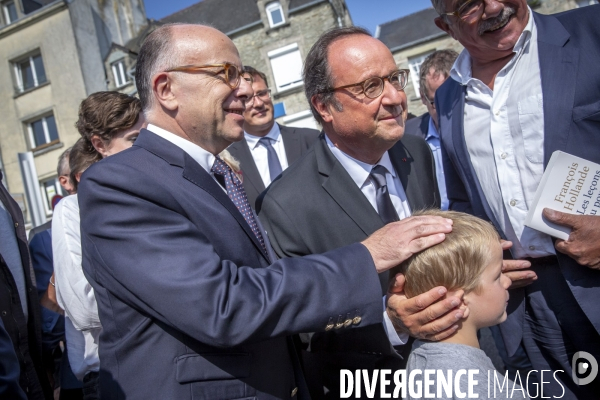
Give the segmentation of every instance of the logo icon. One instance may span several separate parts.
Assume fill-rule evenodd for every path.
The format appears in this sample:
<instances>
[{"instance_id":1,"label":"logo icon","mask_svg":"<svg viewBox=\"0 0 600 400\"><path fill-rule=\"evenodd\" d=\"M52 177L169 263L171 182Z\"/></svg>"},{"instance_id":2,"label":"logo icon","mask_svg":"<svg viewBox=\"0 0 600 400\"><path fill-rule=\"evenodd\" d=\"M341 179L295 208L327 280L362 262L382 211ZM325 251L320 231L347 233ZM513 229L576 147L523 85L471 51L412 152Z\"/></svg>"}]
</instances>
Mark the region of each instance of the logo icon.
<instances>
[{"instance_id":1,"label":"logo icon","mask_svg":"<svg viewBox=\"0 0 600 400\"><path fill-rule=\"evenodd\" d=\"M589 353L582 351L580 351L575 353L572 359L572 376L573 380L577 385L581 386L586 385L590 383L595 379L598 374L598 363L594 356ZM581 376L585 376L581 378Z\"/></svg>"}]
</instances>

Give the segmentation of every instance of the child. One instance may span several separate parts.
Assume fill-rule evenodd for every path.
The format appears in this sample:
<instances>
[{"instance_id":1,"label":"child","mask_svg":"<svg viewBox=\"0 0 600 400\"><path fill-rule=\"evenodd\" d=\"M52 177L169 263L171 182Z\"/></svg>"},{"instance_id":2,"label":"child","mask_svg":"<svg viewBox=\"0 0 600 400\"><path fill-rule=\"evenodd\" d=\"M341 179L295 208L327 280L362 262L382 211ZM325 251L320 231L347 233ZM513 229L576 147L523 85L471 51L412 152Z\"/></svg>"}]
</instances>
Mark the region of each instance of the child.
<instances>
[{"instance_id":1,"label":"child","mask_svg":"<svg viewBox=\"0 0 600 400\"><path fill-rule=\"evenodd\" d=\"M492 225L476 217L457 212L444 212L437 210L429 210L416 214L423 215L439 215L453 220L453 228L442 243L414 255L397 267L395 272L402 272L406 278L404 290L408 298L418 295L438 286L446 286L449 295L458 290L464 290L463 303L469 310L468 317L460 324L457 332L452 336L439 342L415 341L407 366L407 378L412 371L421 370L421 387L422 393L408 393L410 398L426 398L425 385L433 381L428 390L436 399L473 398L519 399L528 398L524 389L510 381L504 382L504 375L496 371L489 357L480 349L477 334L479 329L501 323L507 319L506 308L509 295L507 290L512 281L501 272L503 255L499 236ZM451 391L443 387L441 380L451 381ZM455 378L460 370L466 371L457 382ZM433 375L425 376L425 370L434 370ZM478 372L469 379L469 370Z\"/></svg>"}]
</instances>

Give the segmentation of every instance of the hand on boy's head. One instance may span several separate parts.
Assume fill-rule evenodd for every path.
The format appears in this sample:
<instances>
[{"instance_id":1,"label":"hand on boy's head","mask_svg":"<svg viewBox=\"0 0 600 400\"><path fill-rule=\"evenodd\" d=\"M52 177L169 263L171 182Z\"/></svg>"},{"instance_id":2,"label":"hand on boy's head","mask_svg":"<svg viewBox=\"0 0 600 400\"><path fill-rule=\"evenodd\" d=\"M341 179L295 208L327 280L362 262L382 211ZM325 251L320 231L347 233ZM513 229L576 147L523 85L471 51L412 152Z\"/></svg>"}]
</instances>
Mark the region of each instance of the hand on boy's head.
<instances>
[{"instance_id":1,"label":"hand on boy's head","mask_svg":"<svg viewBox=\"0 0 600 400\"><path fill-rule=\"evenodd\" d=\"M457 322L467 317L470 311L462 303L463 290L458 291L447 297L447 289L443 287L437 287L408 300L403 291L405 279L403 274L397 274L389 289L387 297L387 313L398 332L406 333L413 337L431 341L438 341L446 338L455 333L458 328Z\"/></svg>"},{"instance_id":2,"label":"hand on boy's head","mask_svg":"<svg viewBox=\"0 0 600 400\"><path fill-rule=\"evenodd\" d=\"M596 270L600 269L600 216L586 215L579 215L569 214L545 208L543 212L543 216L552 222L564 226L570 227L572 230L567 241L556 239L555 246L557 250L571 257L579 264Z\"/></svg>"},{"instance_id":3,"label":"hand on boy's head","mask_svg":"<svg viewBox=\"0 0 600 400\"><path fill-rule=\"evenodd\" d=\"M525 260L503 260L502 270L505 276L506 276L510 279L512 283L509 289L513 289L529 285L538 279L535 272L529 269L531 267L531 263ZM512 242L503 240L501 242L502 250L507 250L512 246Z\"/></svg>"}]
</instances>

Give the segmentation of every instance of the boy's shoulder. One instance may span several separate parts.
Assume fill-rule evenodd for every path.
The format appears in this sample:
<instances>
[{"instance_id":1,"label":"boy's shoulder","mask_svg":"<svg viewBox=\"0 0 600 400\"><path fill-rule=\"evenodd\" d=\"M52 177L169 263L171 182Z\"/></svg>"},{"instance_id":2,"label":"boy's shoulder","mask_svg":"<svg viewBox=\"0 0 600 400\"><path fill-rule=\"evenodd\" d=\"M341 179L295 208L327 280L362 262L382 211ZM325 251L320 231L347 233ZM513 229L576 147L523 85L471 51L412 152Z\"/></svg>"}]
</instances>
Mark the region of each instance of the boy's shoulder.
<instances>
[{"instance_id":1,"label":"boy's shoulder","mask_svg":"<svg viewBox=\"0 0 600 400\"><path fill-rule=\"evenodd\" d=\"M451 343L427 342L416 340L413 345L412 353L409 357L408 364L410 369L445 369L449 370L462 369L495 369L491 361L483 350L466 345Z\"/></svg>"}]
</instances>

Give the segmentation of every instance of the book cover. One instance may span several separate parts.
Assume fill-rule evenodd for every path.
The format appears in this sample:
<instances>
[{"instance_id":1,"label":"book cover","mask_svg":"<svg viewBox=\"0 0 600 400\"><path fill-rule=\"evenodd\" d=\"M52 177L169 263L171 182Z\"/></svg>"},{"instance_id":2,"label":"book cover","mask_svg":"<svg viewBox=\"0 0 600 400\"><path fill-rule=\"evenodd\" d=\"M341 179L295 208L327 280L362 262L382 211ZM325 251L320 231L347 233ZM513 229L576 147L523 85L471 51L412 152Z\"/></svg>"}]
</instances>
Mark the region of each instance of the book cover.
<instances>
[{"instance_id":1,"label":"book cover","mask_svg":"<svg viewBox=\"0 0 600 400\"><path fill-rule=\"evenodd\" d=\"M570 232L570 228L551 223L542 216L543 209L548 208L566 213L584 215L600 215L600 165L561 151L556 151L552 155L544 173L525 221L525 225L560 239L567 240Z\"/></svg>"}]
</instances>

